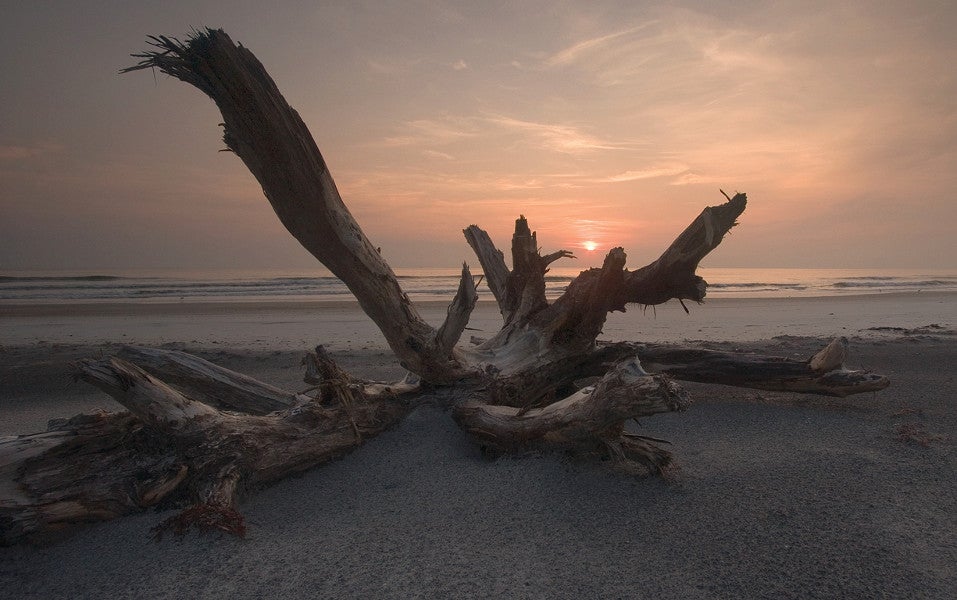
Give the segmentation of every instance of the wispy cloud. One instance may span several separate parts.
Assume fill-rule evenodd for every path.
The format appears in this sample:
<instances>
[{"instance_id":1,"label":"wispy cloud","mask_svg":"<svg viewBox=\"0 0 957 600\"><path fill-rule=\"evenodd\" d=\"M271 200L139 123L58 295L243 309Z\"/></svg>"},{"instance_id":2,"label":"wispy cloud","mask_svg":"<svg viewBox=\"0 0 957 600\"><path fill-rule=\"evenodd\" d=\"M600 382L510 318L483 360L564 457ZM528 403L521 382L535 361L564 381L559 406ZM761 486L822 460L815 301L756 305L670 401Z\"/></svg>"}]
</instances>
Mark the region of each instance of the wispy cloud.
<instances>
[{"instance_id":1,"label":"wispy cloud","mask_svg":"<svg viewBox=\"0 0 957 600\"><path fill-rule=\"evenodd\" d=\"M380 145L392 147L399 146L432 145L443 145L477 136L480 132L475 119L449 116L435 118L419 119L405 122L400 128L401 133L385 138Z\"/></svg>"},{"instance_id":2,"label":"wispy cloud","mask_svg":"<svg viewBox=\"0 0 957 600\"><path fill-rule=\"evenodd\" d=\"M670 185L676 186L693 185L708 183L715 183L719 181L719 179L714 177L703 175L691 171L680 174L670 181Z\"/></svg>"},{"instance_id":3,"label":"wispy cloud","mask_svg":"<svg viewBox=\"0 0 957 600\"><path fill-rule=\"evenodd\" d=\"M613 183L680 175L688 171L688 166L681 163L676 163L672 164L661 164L638 170L630 170L598 180Z\"/></svg>"},{"instance_id":4,"label":"wispy cloud","mask_svg":"<svg viewBox=\"0 0 957 600\"><path fill-rule=\"evenodd\" d=\"M433 69L438 66L456 71L464 71L470 68L468 63L463 58L452 61L438 61L433 59L417 58L384 58L366 59L366 65L373 73L392 76L409 74L417 70Z\"/></svg>"},{"instance_id":5,"label":"wispy cloud","mask_svg":"<svg viewBox=\"0 0 957 600\"><path fill-rule=\"evenodd\" d=\"M6 145L0 146L0 160L23 160L63 151L65 147L62 143L44 142L31 145Z\"/></svg>"},{"instance_id":6,"label":"wispy cloud","mask_svg":"<svg viewBox=\"0 0 957 600\"><path fill-rule=\"evenodd\" d=\"M566 65L577 61L590 52L608 47L611 43L654 25L658 21L652 21L620 31L580 41L550 56L544 61L546 65L552 67Z\"/></svg>"},{"instance_id":7,"label":"wispy cloud","mask_svg":"<svg viewBox=\"0 0 957 600\"><path fill-rule=\"evenodd\" d=\"M572 125L543 123L518 119L505 116L494 115L487 118L488 122L493 123L507 129L529 135L536 140L537 145L556 152L572 154L600 150L619 150L625 148L626 144L607 140L591 135Z\"/></svg>"},{"instance_id":8,"label":"wispy cloud","mask_svg":"<svg viewBox=\"0 0 957 600\"><path fill-rule=\"evenodd\" d=\"M434 159L450 160L455 160L454 156L450 154L429 149L423 150L423 152L426 157Z\"/></svg>"}]
</instances>

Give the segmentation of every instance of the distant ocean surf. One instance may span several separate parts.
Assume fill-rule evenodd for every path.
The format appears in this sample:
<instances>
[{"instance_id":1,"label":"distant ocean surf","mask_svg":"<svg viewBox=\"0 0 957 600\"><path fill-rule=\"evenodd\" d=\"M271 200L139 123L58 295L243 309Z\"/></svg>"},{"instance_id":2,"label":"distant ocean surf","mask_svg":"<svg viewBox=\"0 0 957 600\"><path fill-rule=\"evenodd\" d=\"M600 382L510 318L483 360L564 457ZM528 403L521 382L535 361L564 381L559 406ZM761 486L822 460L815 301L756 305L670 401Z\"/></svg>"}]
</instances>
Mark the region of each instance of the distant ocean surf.
<instances>
[{"instance_id":1,"label":"distant ocean surf","mask_svg":"<svg viewBox=\"0 0 957 600\"><path fill-rule=\"evenodd\" d=\"M118 275L78 273L8 273L0 276L0 301L11 303L28 302L144 301L149 302L211 301L351 300L352 295L342 282L333 276L301 273L224 272L140 273ZM801 297L904 292L957 291L957 271L806 269L703 268L698 271L709 283L708 297ZM414 300L450 300L458 287L458 272L451 269L396 269L400 284ZM561 294L580 270L576 268L555 268L546 275L547 297L554 298ZM483 281L480 287L481 298L491 300L491 294Z\"/></svg>"}]
</instances>

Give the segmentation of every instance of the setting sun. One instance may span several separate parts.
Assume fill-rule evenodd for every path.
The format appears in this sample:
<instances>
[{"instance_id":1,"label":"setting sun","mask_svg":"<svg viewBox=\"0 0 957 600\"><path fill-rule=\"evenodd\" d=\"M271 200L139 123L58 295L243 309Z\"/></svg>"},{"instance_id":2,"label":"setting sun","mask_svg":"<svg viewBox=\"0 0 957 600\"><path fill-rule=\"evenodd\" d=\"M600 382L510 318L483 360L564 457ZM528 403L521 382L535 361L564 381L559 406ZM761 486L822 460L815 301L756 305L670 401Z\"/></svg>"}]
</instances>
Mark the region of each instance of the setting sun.
<instances>
[{"instance_id":1,"label":"setting sun","mask_svg":"<svg viewBox=\"0 0 957 600\"><path fill-rule=\"evenodd\" d=\"M582 243L582 247L583 246L585 250L590 252L596 250L596 249L598 245L596 242L592 241L589 240Z\"/></svg>"}]
</instances>

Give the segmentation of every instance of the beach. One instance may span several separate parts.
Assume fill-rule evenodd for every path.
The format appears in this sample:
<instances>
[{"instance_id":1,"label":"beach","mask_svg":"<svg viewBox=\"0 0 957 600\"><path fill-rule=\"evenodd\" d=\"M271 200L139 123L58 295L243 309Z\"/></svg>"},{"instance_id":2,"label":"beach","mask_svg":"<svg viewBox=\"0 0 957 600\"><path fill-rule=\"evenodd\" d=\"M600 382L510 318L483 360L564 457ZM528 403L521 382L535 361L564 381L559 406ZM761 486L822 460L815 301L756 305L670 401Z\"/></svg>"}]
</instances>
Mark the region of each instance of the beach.
<instances>
[{"instance_id":1,"label":"beach","mask_svg":"<svg viewBox=\"0 0 957 600\"><path fill-rule=\"evenodd\" d=\"M152 512L80 528L48 543L0 549L0 598L508 597L753 598L950 598L957 587L957 423L953 367L957 362L957 293L890 293L812 298L718 298L684 312L677 302L610 315L602 339L676 343L807 358L836 336L847 336L852 344L848 366L883 372L893 383L886 391L841 399L683 383L695 400L690 410L642 419L640 432L670 441L679 469L667 479L634 475L605 463L537 453L488 461L441 407L421 405L399 425L342 459L245 497L240 505L250 527L246 538L194 534L152 542L149 529L174 513ZM381 335L354 302L122 302L0 304L0 436L44 430L48 419L119 406L94 388L70 380L72 361L108 355L123 343L181 349L287 389L304 389L299 360L311 347L322 343L346 369L362 377L392 381L403 375ZM494 304L480 301L464 338L490 336L501 321ZM437 325L445 316L445 302L416 303L425 320Z\"/></svg>"}]
</instances>

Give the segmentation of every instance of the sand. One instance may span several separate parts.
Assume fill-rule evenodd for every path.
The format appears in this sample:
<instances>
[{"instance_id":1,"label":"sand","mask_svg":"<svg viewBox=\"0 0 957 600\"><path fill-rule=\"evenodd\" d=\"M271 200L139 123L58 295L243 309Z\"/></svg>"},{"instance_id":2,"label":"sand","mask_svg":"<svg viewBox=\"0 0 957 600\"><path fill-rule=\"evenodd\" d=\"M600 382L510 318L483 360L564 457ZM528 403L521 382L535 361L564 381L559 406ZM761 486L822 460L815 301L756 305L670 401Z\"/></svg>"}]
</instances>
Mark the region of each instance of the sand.
<instances>
[{"instance_id":1,"label":"sand","mask_svg":"<svg viewBox=\"0 0 957 600\"><path fill-rule=\"evenodd\" d=\"M844 400L689 384L697 403L690 410L642 420L642 432L670 440L681 469L672 481L626 474L605 464L537 454L488 462L441 408L424 405L395 429L371 441L346 458L247 497L241 505L250 527L247 539L196 535L152 543L148 529L171 514L153 512L83 528L51 544L0 549L0 597L77 598L443 597L824 598L952 598L957 585L957 422L953 368L957 364L956 295L914 295L818 299L713 301L685 316L678 305L659 307L657 318L635 311L611 320L605 334L611 339L694 340L706 346L807 357L836 333L852 338L852 362L890 375L894 385L881 393ZM107 397L68 378L70 360L109 353L116 343L129 342L184 348L226 366L292 389L299 385L298 358L310 344L325 342L347 368L368 377L394 378L400 371L375 330L354 306L305 304L198 307L87 307L69 311L0 307L0 435L43 429L46 420L97 407L117 408ZM927 446L900 440L898 428L910 424L931 438ZM495 309L483 304L474 323L480 330L494 327ZM425 305L424 315L439 318L445 306Z\"/></svg>"}]
</instances>

